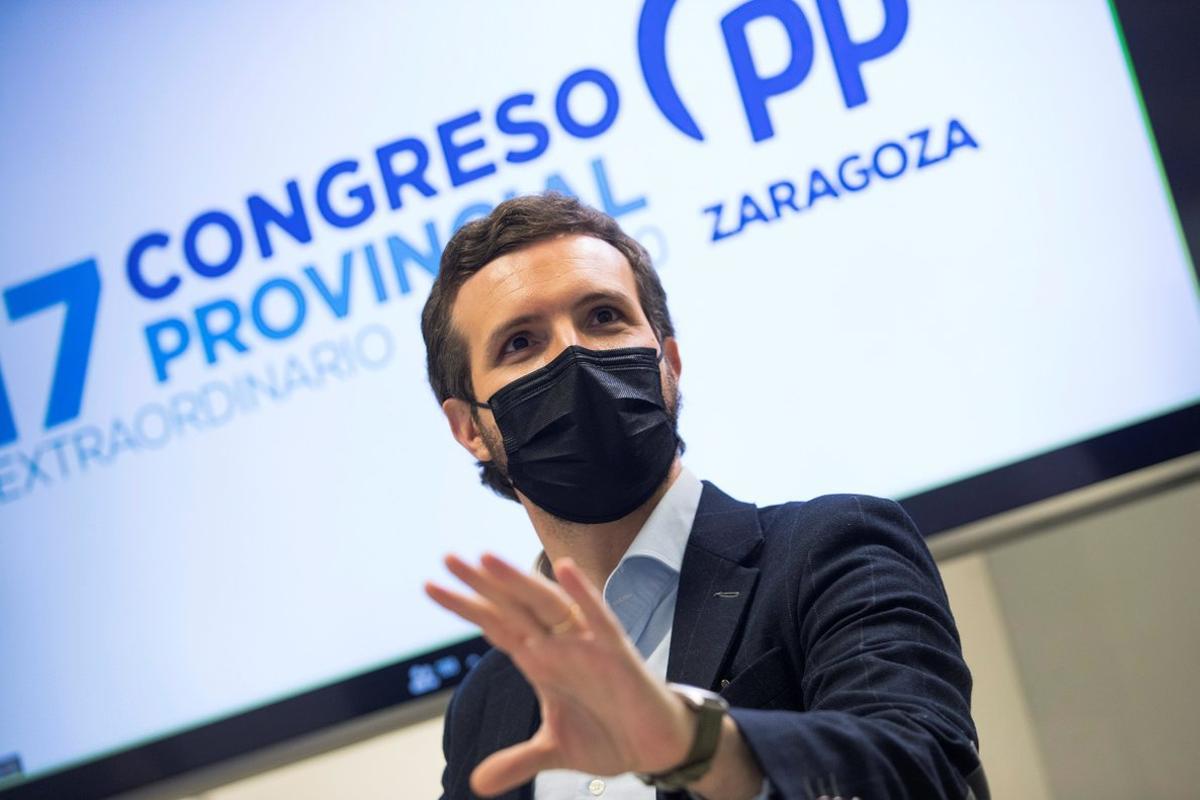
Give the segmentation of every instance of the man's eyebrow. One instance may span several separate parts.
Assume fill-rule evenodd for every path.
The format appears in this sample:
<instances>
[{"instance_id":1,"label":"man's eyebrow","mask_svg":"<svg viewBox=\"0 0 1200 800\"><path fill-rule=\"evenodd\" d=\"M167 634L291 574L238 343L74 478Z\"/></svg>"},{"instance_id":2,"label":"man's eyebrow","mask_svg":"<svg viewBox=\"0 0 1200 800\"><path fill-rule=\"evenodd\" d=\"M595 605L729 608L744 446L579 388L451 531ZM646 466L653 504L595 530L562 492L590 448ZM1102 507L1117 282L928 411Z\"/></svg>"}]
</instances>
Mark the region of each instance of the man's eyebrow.
<instances>
[{"instance_id":1,"label":"man's eyebrow","mask_svg":"<svg viewBox=\"0 0 1200 800\"><path fill-rule=\"evenodd\" d=\"M612 291L593 291L582 297L574 303L574 307L577 309L583 306L592 304L601 301L623 306L629 305L630 300L623 294Z\"/></svg>"}]
</instances>

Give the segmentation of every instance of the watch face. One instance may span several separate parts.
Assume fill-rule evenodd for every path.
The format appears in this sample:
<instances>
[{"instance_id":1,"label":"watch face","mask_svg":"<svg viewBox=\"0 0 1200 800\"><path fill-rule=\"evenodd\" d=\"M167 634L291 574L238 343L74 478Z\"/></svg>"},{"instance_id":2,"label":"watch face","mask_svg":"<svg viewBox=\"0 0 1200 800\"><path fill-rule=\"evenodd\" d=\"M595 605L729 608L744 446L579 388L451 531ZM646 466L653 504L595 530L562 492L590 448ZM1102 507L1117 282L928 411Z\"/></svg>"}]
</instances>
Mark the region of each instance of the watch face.
<instances>
[{"instance_id":1,"label":"watch face","mask_svg":"<svg viewBox=\"0 0 1200 800\"><path fill-rule=\"evenodd\" d=\"M689 705L698 710L703 707L728 709L728 702L718 694L698 687L674 683L669 683L668 687L684 698Z\"/></svg>"}]
</instances>

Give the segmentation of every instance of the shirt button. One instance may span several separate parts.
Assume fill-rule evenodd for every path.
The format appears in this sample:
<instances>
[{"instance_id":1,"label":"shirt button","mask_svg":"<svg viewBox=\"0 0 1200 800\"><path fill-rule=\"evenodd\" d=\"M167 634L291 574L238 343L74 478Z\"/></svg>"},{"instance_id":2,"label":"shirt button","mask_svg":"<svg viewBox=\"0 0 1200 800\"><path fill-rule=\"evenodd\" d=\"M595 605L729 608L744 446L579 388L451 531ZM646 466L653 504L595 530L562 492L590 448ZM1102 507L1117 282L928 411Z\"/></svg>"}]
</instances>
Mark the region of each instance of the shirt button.
<instances>
[{"instance_id":1,"label":"shirt button","mask_svg":"<svg viewBox=\"0 0 1200 800\"><path fill-rule=\"evenodd\" d=\"M606 786L604 781L597 778L590 781L588 785L588 790L591 795L596 796L602 795L605 790Z\"/></svg>"}]
</instances>

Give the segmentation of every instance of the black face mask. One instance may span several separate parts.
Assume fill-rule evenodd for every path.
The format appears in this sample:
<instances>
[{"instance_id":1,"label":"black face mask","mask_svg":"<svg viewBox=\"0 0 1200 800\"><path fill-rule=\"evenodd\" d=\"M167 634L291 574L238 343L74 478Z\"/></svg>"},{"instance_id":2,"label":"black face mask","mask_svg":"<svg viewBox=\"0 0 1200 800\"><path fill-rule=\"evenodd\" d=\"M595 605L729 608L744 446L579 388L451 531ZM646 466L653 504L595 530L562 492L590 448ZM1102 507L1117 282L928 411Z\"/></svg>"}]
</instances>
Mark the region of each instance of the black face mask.
<instances>
[{"instance_id":1,"label":"black face mask","mask_svg":"<svg viewBox=\"0 0 1200 800\"><path fill-rule=\"evenodd\" d=\"M664 401L658 364L662 357L654 349L637 347L595 351L570 345L549 364L504 386L485 403L472 402L478 407L491 409L503 438L512 485L540 507L560 518L580 523L601 523L620 519L648 500L665 479L679 446L674 423Z\"/></svg>"}]
</instances>

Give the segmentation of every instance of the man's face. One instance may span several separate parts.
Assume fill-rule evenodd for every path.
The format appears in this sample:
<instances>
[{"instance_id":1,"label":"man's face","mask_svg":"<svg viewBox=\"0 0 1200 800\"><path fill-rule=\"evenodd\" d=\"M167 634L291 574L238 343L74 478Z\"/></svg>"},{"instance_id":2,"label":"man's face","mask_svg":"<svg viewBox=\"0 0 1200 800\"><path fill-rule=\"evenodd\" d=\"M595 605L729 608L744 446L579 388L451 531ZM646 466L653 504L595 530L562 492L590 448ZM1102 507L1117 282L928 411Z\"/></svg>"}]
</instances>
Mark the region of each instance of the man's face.
<instances>
[{"instance_id":1,"label":"man's face","mask_svg":"<svg viewBox=\"0 0 1200 800\"><path fill-rule=\"evenodd\" d=\"M452 325L466 343L475 399L484 402L503 386L553 361L567 346L576 345L597 350L628 347L659 348L659 342L639 303L633 270L621 253L605 241L587 236L571 235L546 240L493 260L466 281L459 290L452 311ZM461 417L468 412L463 401L447 400L444 406L457 439L481 461L495 461L503 470L504 456L499 433L489 410L481 410L476 418L480 431ZM669 411L674 412L679 360L674 340L664 342L664 393Z\"/></svg>"}]
</instances>

